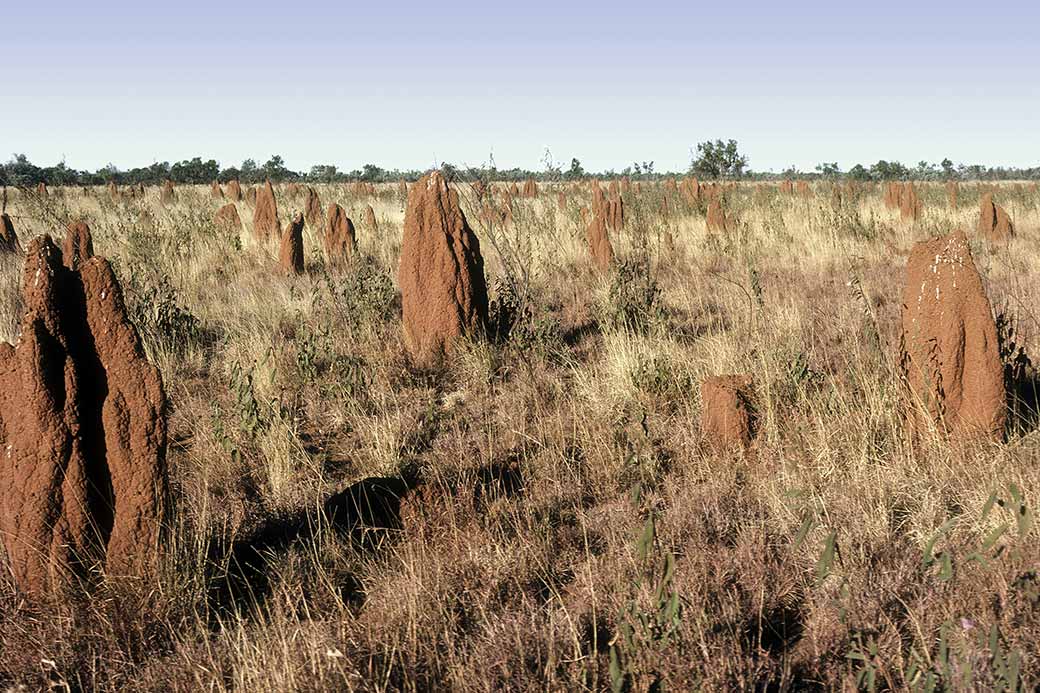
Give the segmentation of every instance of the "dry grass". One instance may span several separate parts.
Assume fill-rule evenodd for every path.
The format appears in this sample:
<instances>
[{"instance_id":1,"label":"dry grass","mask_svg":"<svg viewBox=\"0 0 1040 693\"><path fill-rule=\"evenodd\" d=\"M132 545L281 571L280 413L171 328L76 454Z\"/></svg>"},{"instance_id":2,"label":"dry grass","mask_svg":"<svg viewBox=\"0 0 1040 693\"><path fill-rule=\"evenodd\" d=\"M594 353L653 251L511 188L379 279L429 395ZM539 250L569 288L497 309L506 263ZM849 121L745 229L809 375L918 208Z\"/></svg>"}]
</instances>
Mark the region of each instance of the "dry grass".
<instances>
[{"instance_id":1,"label":"dry grass","mask_svg":"<svg viewBox=\"0 0 1040 693\"><path fill-rule=\"evenodd\" d=\"M97 252L113 260L172 403L170 459L177 507L163 580L130 593L101 593L82 603L33 608L0 580L0 683L9 687L133 690L609 690L615 682L635 690L896 688L1034 689L1040 682L1040 540L1027 523L1040 490L1039 441L1031 426L1020 426L1004 444L956 449L934 439L912 447L905 439L893 362L904 258L913 241L958 227L974 229L978 190L962 184L960 210L949 210L941 186L920 186L924 216L911 225L883 207L880 189L835 206L821 183L814 198L779 196L772 185L740 185L729 197L740 227L727 235L707 234L702 209L675 205L663 214L658 190L645 186L626 200L627 230L612 239L628 274L598 275L590 269L579 212L584 192L558 210L555 192L515 202L513 225L489 230L468 210L482 240L489 286L522 266L529 274L531 317L504 343L466 344L453 362L433 373L411 370L402 345L394 283L405 203L394 185L361 199L344 186L318 186L322 202L340 202L357 225L362 260L341 275L326 273L315 228L305 232L309 274L291 279L276 273L276 249L216 230L208 188L180 188L177 203L163 209L155 189L145 199L113 204L103 192L55 191L44 201L15 197L10 210L23 243L74 215L89 221ZM1019 235L1007 248L972 246L995 307L1016 317L1020 344L1039 354L1040 194L1005 184L995 196L1013 216ZM761 432L748 456L709 455L698 435L699 381L707 375L745 371L756 376ZM370 497L407 488L402 500L356 526L337 525L327 498L371 477ZM19 317L20 261L0 265L0 337L15 339ZM304 202L279 190L281 219ZM378 217L378 233L362 223L368 203ZM249 229L252 209L242 202L238 210Z\"/></svg>"}]
</instances>

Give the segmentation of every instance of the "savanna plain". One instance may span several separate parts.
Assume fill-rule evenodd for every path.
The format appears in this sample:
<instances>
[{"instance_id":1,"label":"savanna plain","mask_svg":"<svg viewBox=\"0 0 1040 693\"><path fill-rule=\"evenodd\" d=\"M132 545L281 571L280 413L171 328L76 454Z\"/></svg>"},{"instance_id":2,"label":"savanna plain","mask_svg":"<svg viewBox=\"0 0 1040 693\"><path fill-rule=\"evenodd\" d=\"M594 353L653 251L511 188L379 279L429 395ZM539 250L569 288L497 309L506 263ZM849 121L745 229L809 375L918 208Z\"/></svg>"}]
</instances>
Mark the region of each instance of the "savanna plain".
<instances>
[{"instance_id":1,"label":"savanna plain","mask_svg":"<svg viewBox=\"0 0 1040 693\"><path fill-rule=\"evenodd\" d=\"M11 190L6 209L21 246L0 261L0 339L17 343L24 313L25 251L35 237L50 233L60 246L67 224L83 220L91 230L94 252L111 263L148 360L159 368L167 400L169 497L155 575L138 581L97 581L54 601L27 597L0 552L0 683L9 690L472 691L527 690L1031 690L1040 685L1040 548L1033 515L1040 484L1040 438L1026 385L1033 382L1030 354L1040 354L1040 197L1035 184L959 182L955 202L943 183L916 183L917 209L902 215L884 185L819 180L795 186L761 181L700 189L689 181L615 181L609 197L622 200L624 220L608 229L613 258L596 264L587 232L597 206L590 182L542 182L524 192L499 182L451 181L480 249L490 302L486 332L459 339L443 357L420 364L406 348L398 272L409 191L402 185L276 185L279 229L316 194L322 211L302 227L303 273L282 270L277 239L257 240L249 194L234 203L208 186L122 190L66 188ZM1009 401L1001 435L964 440L913 423L900 370L900 322L908 256L914 243L964 229L993 312ZM702 381L744 373L753 440L717 445L703 428ZM336 264L325 254L325 209L334 202L353 220L357 251ZM1016 233L998 244L976 233L984 192L1008 212ZM233 204L242 226L214 221L219 208ZM707 225L714 200L727 217Z\"/></svg>"}]
</instances>

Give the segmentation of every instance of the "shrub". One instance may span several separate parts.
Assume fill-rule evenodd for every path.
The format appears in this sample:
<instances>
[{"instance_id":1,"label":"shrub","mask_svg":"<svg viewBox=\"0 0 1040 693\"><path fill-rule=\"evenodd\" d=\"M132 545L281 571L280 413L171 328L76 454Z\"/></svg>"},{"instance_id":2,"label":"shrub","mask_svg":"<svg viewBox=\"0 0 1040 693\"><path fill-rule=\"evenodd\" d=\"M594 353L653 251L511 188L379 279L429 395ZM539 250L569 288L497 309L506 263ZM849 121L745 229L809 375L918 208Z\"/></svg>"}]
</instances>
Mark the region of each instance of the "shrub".
<instances>
[{"instance_id":1,"label":"shrub","mask_svg":"<svg viewBox=\"0 0 1040 693\"><path fill-rule=\"evenodd\" d=\"M656 320L661 319L660 290L648 256L643 253L631 259L623 261L618 264L610 287L606 305L602 307L606 323L617 328L622 328L637 332L645 332Z\"/></svg>"}]
</instances>

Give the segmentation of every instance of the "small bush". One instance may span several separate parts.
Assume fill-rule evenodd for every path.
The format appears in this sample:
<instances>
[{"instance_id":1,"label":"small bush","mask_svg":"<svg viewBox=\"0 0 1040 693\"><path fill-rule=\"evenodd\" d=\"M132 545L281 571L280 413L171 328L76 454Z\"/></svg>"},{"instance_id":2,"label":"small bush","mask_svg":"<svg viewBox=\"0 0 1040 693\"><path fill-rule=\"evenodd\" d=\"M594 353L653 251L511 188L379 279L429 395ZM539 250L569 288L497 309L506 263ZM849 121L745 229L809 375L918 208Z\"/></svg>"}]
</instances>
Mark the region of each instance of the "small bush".
<instances>
[{"instance_id":1,"label":"small bush","mask_svg":"<svg viewBox=\"0 0 1040 693\"><path fill-rule=\"evenodd\" d=\"M643 254L634 258L619 263L612 280L606 304L603 308L605 323L616 328L622 328L641 333L647 331L651 325L662 317L660 301L660 288L652 270L649 258Z\"/></svg>"},{"instance_id":2,"label":"small bush","mask_svg":"<svg viewBox=\"0 0 1040 693\"><path fill-rule=\"evenodd\" d=\"M148 275L136 265L130 264L123 283L125 300L130 319L136 326L149 352L154 352L157 348L181 355L192 343L201 340L202 332L200 320L179 302L176 290L172 288L166 276L160 274Z\"/></svg>"},{"instance_id":3,"label":"small bush","mask_svg":"<svg viewBox=\"0 0 1040 693\"><path fill-rule=\"evenodd\" d=\"M388 322L395 317L399 309L397 294L391 276L366 258L348 264L338 276L329 278L329 290L338 301L339 308L346 314L348 323L355 329L368 321Z\"/></svg>"}]
</instances>

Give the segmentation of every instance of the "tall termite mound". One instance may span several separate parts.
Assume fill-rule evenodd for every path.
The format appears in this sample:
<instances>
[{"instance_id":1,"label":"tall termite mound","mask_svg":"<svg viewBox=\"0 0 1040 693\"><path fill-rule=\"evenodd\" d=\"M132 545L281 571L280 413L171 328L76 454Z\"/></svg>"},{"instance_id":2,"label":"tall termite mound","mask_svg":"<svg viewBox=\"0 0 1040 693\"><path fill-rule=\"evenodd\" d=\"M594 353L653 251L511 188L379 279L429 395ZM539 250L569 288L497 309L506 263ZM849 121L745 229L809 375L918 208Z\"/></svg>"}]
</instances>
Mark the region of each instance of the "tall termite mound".
<instances>
[{"instance_id":1,"label":"tall termite mound","mask_svg":"<svg viewBox=\"0 0 1040 693\"><path fill-rule=\"evenodd\" d=\"M916 189L912 182L907 182L902 185L899 195L899 206L901 219L911 221L916 220L920 217L921 205Z\"/></svg>"},{"instance_id":2,"label":"tall termite mound","mask_svg":"<svg viewBox=\"0 0 1040 693\"><path fill-rule=\"evenodd\" d=\"M375 237L378 232L378 225L374 210L371 205L367 205L364 212L365 227L370 237Z\"/></svg>"},{"instance_id":3,"label":"tall termite mound","mask_svg":"<svg viewBox=\"0 0 1040 693\"><path fill-rule=\"evenodd\" d=\"M67 227L66 236L63 246L63 261L66 267L75 270L84 262L94 256L92 236L89 226L85 222L80 221L70 223Z\"/></svg>"},{"instance_id":4,"label":"tall termite mound","mask_svg":"<svg viewBox=\"0 0 1040 693\"><path fill-rule=\"evenodd\" d=\"M14 254L20 252L20 246L13 222L7 213L0 213L0 255L5 255Z\"/></svg>"},{"instance_id":5,"label":"tall termite mound","mask_svg":"<svg viewBox=\"0 0 1040 693\"><path fill-rule=\"evenodd\" d=\"M304 270L304 258L303 237L304 219L303 214L297 212L284 231L281 239L279 257L279 264L284 273L292 275L302 274Z\"/></svg>"},{"instance_id":6,"label":"tall termite mound","mask_svg":"<svg viewBox=\"0 0 1040 693\"><path fill-rule=\"evenodd\" d=\"M420 179L409 191L405 216L399 273L405 342L413 359L420 364L431 364L450 349L459 337L481 335L487 326L488 300L479 240L470 228L460 206L457 192L450 188L441 174L435 171Z\"/></svg>"},{"instance_id":7,"label":"tall termite mound","mask_svg":"<svg viewBox=\"0 0 1040 693\"><path fill-rule=\"evenodd\" d=\"M271 182L268 180L262 188L257 192L256 197L253 226L253 230L255 238L263 243L272 237L278 237L281 231L279 224L276 200Z\"/></svg>"},{"instance_id":8,"label":"tall termite mound","mask_svg":"<svg viewBox=\"0 0 1040 693\"><path fill-rule=\"evenodd\" d=\"M351 260L356 250L356 237L354 225L340 205L334 203L329 205L326 222L324 241L327 262L332 266L339 266Z\"/></svg>"},{"instance_id":9,"label":"tall termite mound","mask_svg":"<svg viewBox=\"0 0 1040 693\"><path fill-rule=\"evenodd\" d=\"M165 180L160 193L160 200L163 205L170 204L174 202L176 198L176 194L173 183L170 179Z\"/></svg>"},{"instance_id":10,"label":"tall termite mound","mask_svg":"<svg viewBox=\"0 0 1040 693\"><path fill-rule=\"evenodd\" d=\"M592 211L593 217L598 216L602 217L607 228L619 233L624 224L624 204L615 180L609 187L606 195L596 182L593 187Z\"/></svg>"},{"instance_id":11,"label":"tall termite mound","mask_svg":"<svg viewBox=\"0 0 1040 693\"><path fill-rule=\"evenodd\" d=\"M227 184L227 197L233 202L237 202L242 201L243 195L241 185L237 179L232 179Z\"/></svg>"},{"instance_id":12,"label":"tall termite mound","mask_svg":"<svg viewBox=\"0 0 1040 693\"><path fill-rule=\"evenodd\" d=\"M98 568L110 577L129 576L143 579L155 573L167 489L165 396L159 370L146 360L137 331L128 318L120 286L107 260L97 257L83 260L75 270L62 265L62 254L47 235L32 240L27 253L23 289L26 307L18 345L0 344L0 439L5 451L0 457L0 536L5 544L15 582L22 591L41 596L58 593L78 579L95 577Z\"/></svg>"},{"instance_id":13,"label":"tall termite mound","mask_svg":"<svg viewBox=\"0 0 1040 693\"><path fill-rule=\"evenodd\" d=\"M308 186L304 214L307 225L313 229L317 229L321 227L323 221L322 204L320 198L314 188Z\"/></svg>"},{"instance_id":14,"label":"tall termite mound","mask_svg":"<svg viewBox=\"0 0 1040 693\"><path fill-rule=\"evenodd\" d=\"M214 221L217 226L228 232L239 233L242 228L241 220L235 203L228 203L220 208L215 215Z\"/></svg>"},{"instance_id":15,"label":"tall termite mound","mask_svg":"<svg viewBox=\"0 0 1040 693\"><path fill-rule=\"evenodd\" d=\"M591 257L596 268L602 272L607 272L614 260L614 251L608 235L605 213L601 210L593 213L591 222L587 226L586 235Z\"/></svg>"},{"instance_id":16,"label":"tall termite mound","mask_svg":"<svg viewBox=\"0 0 1040 693\"><path fill-rule=\"evenodd\" d=\"M1005 389L996 328L990 305L963 230L952 234L915 244L908 261L902 308L900 365L912 402L912 420L918 423L923 412L941 429L956 437L969 437L979 434L994 437L1002 436L1005 420Z\"/></svg>"},{"instance_id":17,"label":"tall termite mound","mask_svg":"<svg viewBox=\"0 0 1040 693\"><path fill-rule=\"evenodd\" d=\"M1003 208L993 202L992 193L987 192L980 197L980 214L978 224L978 234L992 242L999 243L1004 243L1010 240L1014 235L1014 227L1008 214Z\"/></svg>"},{"instance_id":18,"label":"tall termite mound","mask_svg":"<svg viewBox=\"0 0 1040 693\"><path fill-rule=\"evenodd\" d=\"M722 196L718 194L713 194L709 202L706 214L706 227L708 231L712 231L725 232L731 230L733 224L726 212L723 203Z\"/></svg>"},{"instance_id":19,"label":"tall termite mound","mask_svg":"<svg viewBox=\"0 0 1040 693\"><path fill-rule=\"evenodd\" d=\"M685 178L680 181L679 185L679 189L687 203L690 205L695 206L699 203L702 191L702 186L696 178Z\"/></svg>"}]
</instances>

